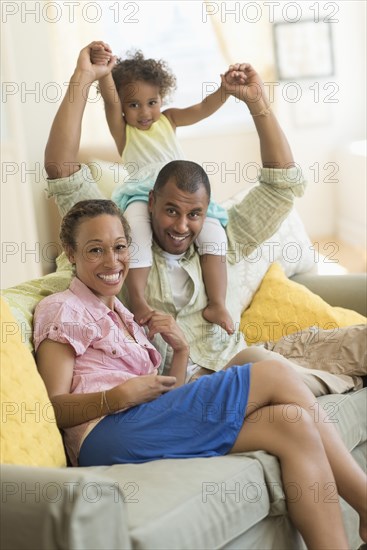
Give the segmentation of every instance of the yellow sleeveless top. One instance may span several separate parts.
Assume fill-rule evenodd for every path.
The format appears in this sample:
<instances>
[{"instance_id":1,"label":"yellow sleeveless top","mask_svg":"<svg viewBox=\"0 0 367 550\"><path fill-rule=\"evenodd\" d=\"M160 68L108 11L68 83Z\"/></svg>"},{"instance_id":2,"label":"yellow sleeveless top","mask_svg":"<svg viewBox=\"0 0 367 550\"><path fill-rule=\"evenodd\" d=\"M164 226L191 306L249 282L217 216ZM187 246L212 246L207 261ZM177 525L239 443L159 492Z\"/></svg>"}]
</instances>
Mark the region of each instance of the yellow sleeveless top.
<instances>
[{"instance_id":1,"label":"yellow sleeveless top","mask_svg":"<svg viewBox=\"0 0 367 550\"><path fill-rule=\"evenodd\" d=\"M131 163L137 163L140 168L154 163L160 163L165 164L173 160L181 160L185 158L174 131L169 120L165 115L161 114L160 118L147 130L141 130L126 124L126 144L122 156L122 161L124 164Z\"/></svg>"}]
</instances>

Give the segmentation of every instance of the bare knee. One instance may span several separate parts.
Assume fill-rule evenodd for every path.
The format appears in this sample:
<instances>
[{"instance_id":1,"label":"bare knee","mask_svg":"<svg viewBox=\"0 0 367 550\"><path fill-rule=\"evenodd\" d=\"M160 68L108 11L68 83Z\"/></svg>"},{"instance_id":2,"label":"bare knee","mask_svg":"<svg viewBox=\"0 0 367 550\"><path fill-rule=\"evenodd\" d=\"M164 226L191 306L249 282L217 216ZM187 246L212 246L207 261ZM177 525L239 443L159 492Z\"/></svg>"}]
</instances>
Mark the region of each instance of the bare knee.
<instances>
[{"instance_id":1,"label":"bare knee","mask_svg":"<svg viewBox=\"0 0 367 550\"><path fill-rule=\"evenodd\" d=\"M310 398L309 391L303 383L299 375L289 365L273 360L252 363L251 372L251 379L249 397L249 402L247 410L247 415L262 406L284 404L285 408L288 405L292 406L295 403L302 407L307 408L311 406L312 402Z\"/></svg>"},{"instance_id":2,"label":"bare knee","mask_svg":"<svg viewBox=\"0 0 367 550\"><path fill-rule=\"evenodd\" d=\"M280 437L284 439L287 443L291 443L296 449L309 451L323 448L322 440L312 417L307 410L296 404L289 403L274 406L274 417L274 426Z\"/></svg>"},{"instance_id":3,"label":"bare knee","mask_svg":"<svg viewBox=\"0 0 367 550\"><path fill-rule=\"evenodd\" d=\"M253 346L246 348L234 356L231 360L229 364L232 365L241 365L247 363L253 363L271 359L272 353L268 350L262 347L256 346Z\"/></svg>"},{"instance_id":4,"label":"bare knee","mask_svg":"<svg viewBox=\"0 0 367 550\"><path fill-rule=\"evenodd\" d=\"M253 363L252 370L260 374L260 376L265 376L271 379L278 383L286 381L294 381L295 383L301 381L300 377L293 368L280 360L267 359L265 360L261 360Z\"/></svg>"},{"instance_id":5,"label":"bare knee","mask_svg":"<svg viewBox=\"0 0 367 550\"><path fill-rule=\"evenodd\" d=\"M325 454L321 438L310 414L302 406L292 403L277 404L260 407L249 413L245 420L243 429L231 452L252 451L262 449L284 460L294 459L306 461L322 460Z\"/></svg>"}]
</instances>

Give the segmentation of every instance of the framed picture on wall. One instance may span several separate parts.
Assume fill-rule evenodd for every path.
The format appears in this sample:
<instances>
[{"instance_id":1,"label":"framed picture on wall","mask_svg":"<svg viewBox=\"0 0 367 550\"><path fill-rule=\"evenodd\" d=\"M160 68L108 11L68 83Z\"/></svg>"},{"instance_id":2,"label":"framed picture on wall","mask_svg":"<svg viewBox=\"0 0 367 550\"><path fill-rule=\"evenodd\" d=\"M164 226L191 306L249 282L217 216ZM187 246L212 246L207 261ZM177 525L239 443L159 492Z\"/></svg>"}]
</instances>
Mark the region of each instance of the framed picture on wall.
<instances>
[{"instance_id":1,"label":"framed picture on wall","mask_svg":"<svg viewBox=\"0 0 367 550\"><path fill-rule=\"evenodd\" d=\"M274 45L277 73L279 80L293 80L306 79L318 77L327 77L334 74L334 58L333 54L331 25L317 23L312 20L305 20L293 23L285 22L274 23L273 27Z\"/></svg>"}]
</instances>

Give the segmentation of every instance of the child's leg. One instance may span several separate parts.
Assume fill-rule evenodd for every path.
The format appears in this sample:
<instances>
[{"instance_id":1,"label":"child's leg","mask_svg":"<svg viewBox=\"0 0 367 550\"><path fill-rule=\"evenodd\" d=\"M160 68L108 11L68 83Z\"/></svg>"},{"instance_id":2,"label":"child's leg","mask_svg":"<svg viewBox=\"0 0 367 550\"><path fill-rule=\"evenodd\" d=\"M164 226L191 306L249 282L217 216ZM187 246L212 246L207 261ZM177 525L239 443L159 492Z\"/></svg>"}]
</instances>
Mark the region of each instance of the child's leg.
<instances>
[{"instance_id":1,"label":"child's leg","mask_svg":"<svg viewBox=\"0 0 367 550\"><path fill-rule=\"evenodd\" d=\"M207 217L204 223L203 228L197 240L201 262L202 274L208 300L208 304L203 313L203 317L208 321L220 325L229 334L234 333L234 325L231 316L226 307L227 279L227 269L224 245L227 241L225 232L219 221L213 218Z\"/></svg>"},{"instance_id":2,"label":"child's leg","mask_svg":"<svg viewBox=\"0 0 367 550\"><path fill-rule=\"evenodd\" d=\"M228 334L233 334L234 330L234 326L232 318L226 307L225 303L227 288L227 273L226 264L222 256L218 256L210 254L205 254L200 256L203 279L205 286L208 299L208 305L203 311L203 317L209 322L220 325Z\"/></svg>"},{"instance_id":3,"label":"child's leg","mask_svg":"<svg viewBox=\"0 0 367 550\"><path fill-rule=\"evenodd\" d=\"M152 254L151 250L152 242L152 233L147 203L142 201L135 201L128 206L124 212L124 214L131 228L131 248L130 269L126 279L126 284L129 295L129 306L134 315L137 323L152 309L145 300L145 291L152 261Z\"/></svg>"},{"instance_id":4,"label":"child's leg","mask_svg":"<svg viewBox=\"0 0 367 550\"><path fill-rule=\"evenodd\" d=\"M252 365L250 390L245 422L231 452L241 452L262 449L279 457L286 496L288 486L288 509L292 520L303 536L308 548L349 548L345 535L339 503L338 493L356 510L360 517L360 536L367 543L367 481L365 475L348 451L330 419L311 393L291 367L272 361L263 361Z\"/></svg>"}]
</instances>

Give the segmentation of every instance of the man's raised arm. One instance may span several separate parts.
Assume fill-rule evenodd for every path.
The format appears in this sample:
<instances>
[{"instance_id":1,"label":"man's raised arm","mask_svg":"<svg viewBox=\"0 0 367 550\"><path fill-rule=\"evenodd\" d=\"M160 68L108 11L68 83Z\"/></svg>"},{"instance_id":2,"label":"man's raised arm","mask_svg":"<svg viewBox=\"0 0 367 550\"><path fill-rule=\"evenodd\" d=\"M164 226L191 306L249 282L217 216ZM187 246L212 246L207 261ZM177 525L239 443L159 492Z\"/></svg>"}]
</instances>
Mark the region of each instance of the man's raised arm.
<instances>
[{"instance_id":1,"label":"man's raised arm","mask_svg":"<svg viewBox=\"0 0 367 550\"><path fill-rule=\"evenodd\" d=\"M79 150L81 135L82 120L91 84L96 80L105 76L110 72L115 62L113 57L107 65L92 64L90 60L90 53L92 46L99 42L93 42L80 51L75 70L71 78L67 91L54 119L45 151L45 169L50 179L62 178L70 176L80 168L77 158Z\"/></svg>"},{"instance_id":2,"label":"man's raised arm","mask_svg":"<svg viewBox=\"0 0 367 550\"><path fill-rule=\"evenodd\" d=\"M245 102L253 118L259 138L262 163L263 168L259 172L259 184L250 190L246 195L243 200L231 207L228 212L229 220L226 229L229 250L233 249L240 243L246 250L246 256L275 233L284 219L288 216L293 207L294 199L303 195L306 185L301 172L294 162L292 153L287 140L270 106L261 78L251 65L244 63L231 66L224 76L227 91L236 97Z\"/></svg>"},{"instance_id":3,"label":"man's raised arm","mask_svg":"<svg viewBox=\"0 0 367 550\"><path fill-rule=\"evenodd\" d=\"M291 150L287 140L274 114L270 108L270 104L265 91L263 83L259 75L250 64L246 63L231 65L223 78L227 92L245 102L253 118L258 134L260 141L260 147L262 162L264 168L289 168L294 166L294 162Z\"/></svg>"}]
</instances>

